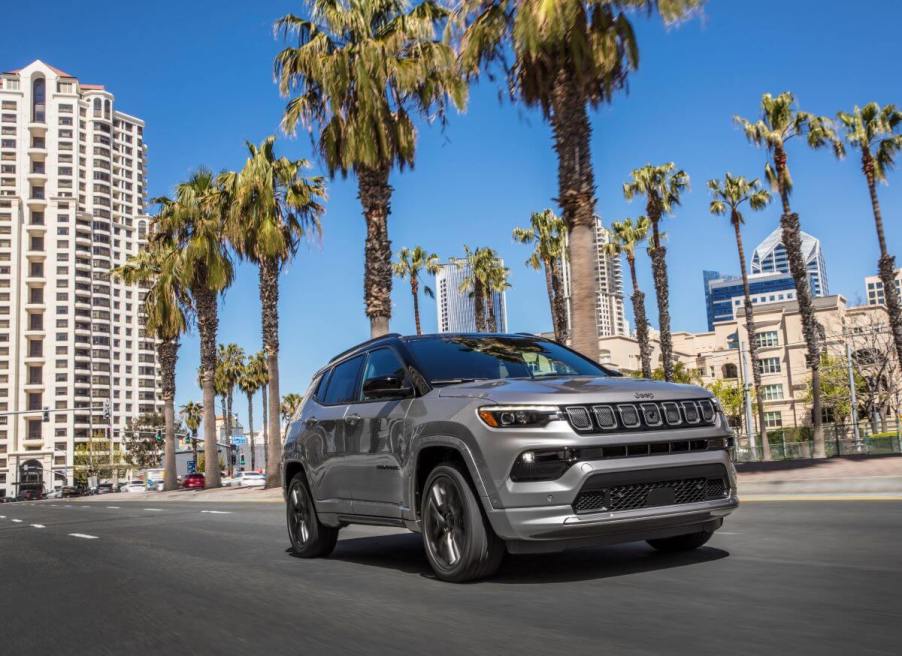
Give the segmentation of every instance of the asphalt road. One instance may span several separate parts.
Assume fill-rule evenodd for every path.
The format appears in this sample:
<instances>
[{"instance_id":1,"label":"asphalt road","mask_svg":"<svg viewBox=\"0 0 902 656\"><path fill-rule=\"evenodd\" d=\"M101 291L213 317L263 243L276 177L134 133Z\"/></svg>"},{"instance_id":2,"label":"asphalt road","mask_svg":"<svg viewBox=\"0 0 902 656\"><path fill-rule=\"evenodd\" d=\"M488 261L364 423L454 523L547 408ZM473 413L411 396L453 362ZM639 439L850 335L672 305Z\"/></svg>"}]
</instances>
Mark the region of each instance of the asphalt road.
<instances>
[{"instance_id":1,"label":"asphalt road","mask_svg":"<svg viewBox=\"0 0 902 656\"><path fill-rule=\"evenodd\" d=\"M289 555L280 504L153 503L152 495L137 503L112 494L105 503L45 502L0 505L0 654L118 654L597 654L902 654L902 501L749 503L740 508L706 547L690 554L662 555L641 544L581 550L558 555L509 557L494 580L465 585L445 584L431 577L418 535L368 527L345 529L332 558L302 561Z\"/></svg>"}]
</instances>

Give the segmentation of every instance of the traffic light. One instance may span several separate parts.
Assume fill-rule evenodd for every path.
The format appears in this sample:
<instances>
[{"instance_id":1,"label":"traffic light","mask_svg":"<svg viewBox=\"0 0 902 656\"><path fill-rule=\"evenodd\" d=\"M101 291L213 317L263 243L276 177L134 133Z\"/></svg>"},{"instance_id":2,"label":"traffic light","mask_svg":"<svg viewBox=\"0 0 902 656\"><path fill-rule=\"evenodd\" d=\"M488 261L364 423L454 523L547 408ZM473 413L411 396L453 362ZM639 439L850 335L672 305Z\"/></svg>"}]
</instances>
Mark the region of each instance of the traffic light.
<instances>
[{"instance_id":1,"label":"traffic light","mask_svg":"<svg viewBox=\"0 0 902 656\"><path fill-rule=\"evenodd\" d=\"M43 410L42 419L43 423L47 423L50 421L50 417L49 408L44 406Z\"/></svg>"},{"instance_id":2,"label":"traffic light","mask_svg":"<svg viewBox=\"0 0 902 656\"><path fill-rule=\"evenodd\" d=\"M242 453L240 456L240 465L243 466L245 465L245 455Z\"/></svg>"},{"instance_id":3,"label":"traffic light","mask_svg":"<svg viewBox=\"0 0 902 656\"><path fill-rule=\"evenodd\" d=\"M162 443L163 441L163 436L162 429L157 429L156 433L155 434L155 439L158 443Z\"/></svg>"}]
</instances>

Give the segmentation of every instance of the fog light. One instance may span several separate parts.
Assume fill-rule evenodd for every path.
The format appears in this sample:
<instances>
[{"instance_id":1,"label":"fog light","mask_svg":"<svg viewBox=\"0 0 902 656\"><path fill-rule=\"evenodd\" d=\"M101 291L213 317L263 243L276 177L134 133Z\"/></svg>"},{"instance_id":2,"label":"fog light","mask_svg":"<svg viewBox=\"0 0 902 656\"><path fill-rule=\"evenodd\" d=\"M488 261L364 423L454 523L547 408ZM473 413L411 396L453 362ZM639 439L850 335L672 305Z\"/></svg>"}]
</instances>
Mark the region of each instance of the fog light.
<instances>
[{"instance_id":1,"label":"fog light","mask_svg":"<svg viewBox=\"0 0 902 656\"><path fill-rule=\"evenodd\" d=\"M533 464L535 461L535 454L532 452L526 452L521 455L521 459L524 464Z\"/></svg>"}]
</instances>

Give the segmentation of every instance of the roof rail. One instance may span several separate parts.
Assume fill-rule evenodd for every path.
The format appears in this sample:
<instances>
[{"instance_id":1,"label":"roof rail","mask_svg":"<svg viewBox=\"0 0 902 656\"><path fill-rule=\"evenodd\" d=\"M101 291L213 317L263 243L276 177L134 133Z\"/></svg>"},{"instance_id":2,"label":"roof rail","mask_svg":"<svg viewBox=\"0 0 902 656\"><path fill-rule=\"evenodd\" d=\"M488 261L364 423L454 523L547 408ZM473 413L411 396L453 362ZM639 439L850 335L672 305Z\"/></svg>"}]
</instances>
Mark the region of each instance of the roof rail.
<instances>
[{"instance_id":1,"label":"roof rail","mask_svg":"<svg viewBox=\"0 0 902 656\"><path fill-rule=\"evenodd\" d=\"M330 364L343 357L354 352L378 342L384 340L391 338L397 338L403 336L399 333L389 333L384 335L369 339L354 346L338 354L329 360L329 364Z\"/></svg>"}]
</instances>

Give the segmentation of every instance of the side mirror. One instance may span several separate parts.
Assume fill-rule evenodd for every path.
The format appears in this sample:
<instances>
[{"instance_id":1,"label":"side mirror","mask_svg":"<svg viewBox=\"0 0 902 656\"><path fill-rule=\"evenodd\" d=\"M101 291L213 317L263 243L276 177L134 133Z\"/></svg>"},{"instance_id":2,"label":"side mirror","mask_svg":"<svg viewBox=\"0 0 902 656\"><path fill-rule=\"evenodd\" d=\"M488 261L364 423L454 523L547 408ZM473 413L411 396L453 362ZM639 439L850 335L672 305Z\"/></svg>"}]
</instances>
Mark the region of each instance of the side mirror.
<instances>
[{"instance_id":1,"label":"side mirror","mask_svg":"<svg viewBox=\"0 0 902 656\"><path fill-rule=\"evenodd\" d=\"M387 375L369 379L364 383L363 390L364 399L399 399L406 398L413 395L413 390L407 383L404 377L393 375Z\"/></svg>"}]
</instances>

